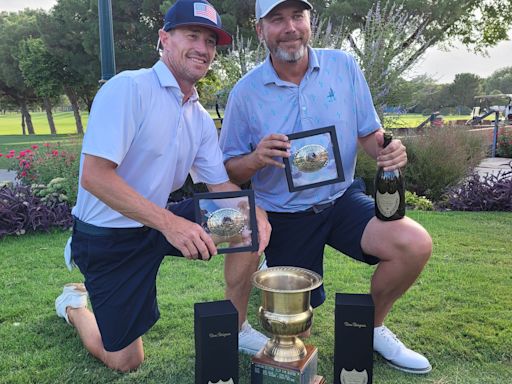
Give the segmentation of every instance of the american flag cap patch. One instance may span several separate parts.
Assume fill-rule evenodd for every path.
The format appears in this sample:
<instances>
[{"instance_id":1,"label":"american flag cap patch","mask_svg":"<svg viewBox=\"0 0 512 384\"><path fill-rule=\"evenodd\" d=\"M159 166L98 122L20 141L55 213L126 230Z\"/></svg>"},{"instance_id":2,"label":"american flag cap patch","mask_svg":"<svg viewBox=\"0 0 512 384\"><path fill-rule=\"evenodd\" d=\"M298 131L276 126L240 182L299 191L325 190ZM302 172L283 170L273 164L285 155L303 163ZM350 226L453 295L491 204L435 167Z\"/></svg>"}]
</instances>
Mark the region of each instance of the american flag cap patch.
<instances>
[{"instance_id":1,"label":"american flag cap patch","mask_svg":"<svg viewBox=\"0 0 512 384\"><path fill-rule=\"evenodd\" d=\"M217 19L217 13L213 7L211 5L197 2L195 3L194 4L194 16L198 17L202 17L207 19L217 25L218 24Z\"/></svg>"}]
</instances>

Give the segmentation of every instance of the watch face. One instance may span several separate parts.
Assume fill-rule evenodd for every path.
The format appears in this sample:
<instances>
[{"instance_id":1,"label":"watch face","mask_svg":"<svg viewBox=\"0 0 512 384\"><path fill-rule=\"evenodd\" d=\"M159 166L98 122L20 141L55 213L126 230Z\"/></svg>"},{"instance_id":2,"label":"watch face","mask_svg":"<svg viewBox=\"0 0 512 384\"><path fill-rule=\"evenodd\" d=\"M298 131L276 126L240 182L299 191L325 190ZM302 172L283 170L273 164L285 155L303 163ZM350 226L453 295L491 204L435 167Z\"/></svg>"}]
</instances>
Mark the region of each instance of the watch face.
<instances>
[{"instance_id":1,"label":"watch face","mask_svg":"<svg viewBox=\"0 0 512 384\"><path fill-rule=\"evenodd\" d=\"M285 167L285 171L290 192L317 187L338 182L344 181L344 176L340 153L334 125L327 127L288 135L290 146L290 158L284 158Z\"/></svg>"}]
</instances>

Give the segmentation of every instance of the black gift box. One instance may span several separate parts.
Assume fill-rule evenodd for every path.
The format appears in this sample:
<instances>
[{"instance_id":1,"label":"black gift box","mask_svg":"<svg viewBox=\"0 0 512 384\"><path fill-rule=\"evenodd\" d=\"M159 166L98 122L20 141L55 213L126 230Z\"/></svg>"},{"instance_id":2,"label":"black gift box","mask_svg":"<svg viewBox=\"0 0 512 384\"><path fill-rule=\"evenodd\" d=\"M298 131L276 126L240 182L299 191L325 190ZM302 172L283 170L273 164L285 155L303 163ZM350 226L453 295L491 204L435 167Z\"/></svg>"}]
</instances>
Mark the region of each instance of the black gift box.
<instances>
[{"instance_id":1,"label":"black gift box","mask_svg":"<svg viewBox=\"0 0 512 384\"><path fill-rule=\"evenodd\" d=\"M374 304L371 295L367 294L345 294L337 293L335 307L335 346L334 369L334 384L340 384L351 382L372 383L373 369L373 343L374 321Z\"/></svg>"},{"instance_id":2,"label":"black gift box","mask_svg":"<svg viewBox=\"0 0 512 384\"><path fill-rule=\"evenodd\" d=\"M195 384L205 384L226 383L238 384L239 379L238 368L239 364L238 357L238 313L236 309L229 300L211 302L195 303L194 307L195 349L196 353L195 370Z\"/></svg>"}]
</instances>

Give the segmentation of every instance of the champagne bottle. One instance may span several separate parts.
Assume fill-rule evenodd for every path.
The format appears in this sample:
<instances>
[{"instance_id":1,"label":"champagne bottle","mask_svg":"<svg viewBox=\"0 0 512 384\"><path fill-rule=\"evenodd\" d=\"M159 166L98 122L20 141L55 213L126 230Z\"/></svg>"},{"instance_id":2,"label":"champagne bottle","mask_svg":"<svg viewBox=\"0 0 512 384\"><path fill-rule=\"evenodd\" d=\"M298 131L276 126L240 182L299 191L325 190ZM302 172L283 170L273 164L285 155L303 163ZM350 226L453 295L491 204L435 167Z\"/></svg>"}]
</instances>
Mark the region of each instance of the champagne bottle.
<instances>
[{"instance_id":1,"label":"champagne bottle","mask_svg":"<svg viewBox=\"0 0 512 384\"><path fill-rule=\"evenodd\" d=\"M375 214L380 220L389 221L401 219L405 214L405 181L400 168L392 171L384 171L382 167L379 167L375 179L374 187L375 209ZM393 137L391 133L386 132L384 135L384 148L391 142Z\"/></svg>"}]
</instances>

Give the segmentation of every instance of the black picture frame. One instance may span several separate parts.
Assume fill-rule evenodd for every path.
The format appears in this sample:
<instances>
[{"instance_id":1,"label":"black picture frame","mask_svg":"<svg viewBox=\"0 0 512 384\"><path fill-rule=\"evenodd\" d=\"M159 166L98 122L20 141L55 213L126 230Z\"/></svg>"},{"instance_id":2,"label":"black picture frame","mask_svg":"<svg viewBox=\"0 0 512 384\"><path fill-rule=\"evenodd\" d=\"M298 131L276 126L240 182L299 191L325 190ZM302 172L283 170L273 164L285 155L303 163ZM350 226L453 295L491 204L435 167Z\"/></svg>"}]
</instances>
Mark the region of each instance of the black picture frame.
<instances>
[{"instance_id":1,"label":"black picture frame","mask_svg":"<svg viewBox=\"0 0 512 384\"><path fill-rule=\"evenodd\" d=\"M291 134L287 135L291 146L290 151L292 155L288 158L283 158L288 186L290 192L294 192L344 181L345 180L340 152L334 125L325 127ZM321 146L324 153L326 153L326 162L324 166L318 170L306 171L297 167L295 157L300 155L299 150L303 150L307 146L313 146L311 145Z\"/></svg>"},{"instance_id":2,"label":"black picture frame","mask_svg":"<svg viewBox=\"0 0 512 384\"><path fill-rule=\"evenodd\" d=\"M222 254L240 252L254 252L258 250L258 232L256 218L254 191L250 190L240 190L242 191L197 193L193 195L193 201L195 212L195 220L212 238L217 246L218 254ZM237 232L235 234L222 236L220 233L215 233L214 225L216 220L232 219L233 210L227 216L223 209L235 210L234 215L235 219L242 220L231 224L230 230ZM215 212L217 216L212 216ZM237 228L241 226L240 230ZM232 244L239 244L235 246Z\"/></svg>"}]
</instances>

